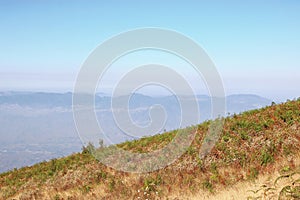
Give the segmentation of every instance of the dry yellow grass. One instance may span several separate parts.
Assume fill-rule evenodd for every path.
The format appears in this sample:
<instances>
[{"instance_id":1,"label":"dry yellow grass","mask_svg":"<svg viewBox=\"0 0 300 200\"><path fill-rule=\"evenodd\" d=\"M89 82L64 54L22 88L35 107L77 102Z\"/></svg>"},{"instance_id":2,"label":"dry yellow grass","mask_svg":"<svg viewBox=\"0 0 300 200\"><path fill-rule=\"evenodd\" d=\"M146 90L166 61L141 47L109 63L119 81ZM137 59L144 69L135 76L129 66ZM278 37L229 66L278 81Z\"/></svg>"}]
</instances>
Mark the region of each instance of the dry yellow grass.
<instances>
[{"instance_id":1,"label":"dry yellow grass","mask_svg":"<svg viewBox=\"0 0 300 200\"><path fill-rule=\"evenodd\" d=\"M258 190L262 185L271 184L280 174L278 173L274 173L276 174L260 176L255 182L246 182L238 183L232 186L225 188L219 188L214 195L207 191L202 190L197 193L192 195L188 195L184 193L159 198L159 199L188 200L240 200L245 199L245 200L251 196L262 196L261 200L267 200L278 199L278 195L280 191L288 182L282 182L281 185L278 185L278 190L273 192L276 194L272 197L269 196L264 198L262 192L255 195L249 190ZM58 194L59 199L94 200L98 200L104 198L106 192L100 185L94 188L92 193L86 194L83 195L81 191L77 190L65 191ZM43 194L43 199L47 200L51 200L55 199L56 191L48 191L45 187ZM18 199L23 200L27 199L31 199L31 196L23 193L10 198L8 200ZM140 199L147 199L147 195L145 198L142 193ZM72 196L72 198L69 197Z\"/></svg>"},{"instance_id":2,"label":"dry yellow grass","mask_svg":"<svg viewBox=\"0 0 300 200\"><path fill-rule=\"evenodd\" d=\"M267 200L278 199L278 195L283 187L290 183L290 179L284 179L280 180L276 186L276 190L273 191L274 195L264 196L264 190L254 193L251 191L257 191L262 188L262 186L270 187L274 187L274 182L277 178L281 176L283 172L280 172L284 166L288 166L289 162L288 160L278 163L274 167L275 171L272 173L263 174L258 176L258 178L252 181L242 181L237 183L230 186L222 187L224 186L218 186L213 194L206 190L200 189L199 191L191 193L190 191L186 192L182 191L177 191L175 187L171 195L167 195L162 197L157 197L157 199L182 200L239 200L246 199L250 197L256 197L260 196L262 200ZM54 188L49 188L45 187L39 188L39 191L43 191L39 194L44 200L63 199L86 200L92 200L107 199L104 197L109 194L103 185L94 185L93 189L88 193L82 193L82 191L78 189L72 189L64 191L57 192ZM16 195L7 199L10 200L21 199L19 200L39 199L39 197L34 198L30 192L23 192L23 193ZM130 198L134 199L154 199L144 195L144 191L140 191L138 195ZM123 180L125 182L135 182L139 175L135 176L136 177L131 176ZM300 155L293 158L294 163L299 169L300 165Z\"/></svg>"}]
</instances>

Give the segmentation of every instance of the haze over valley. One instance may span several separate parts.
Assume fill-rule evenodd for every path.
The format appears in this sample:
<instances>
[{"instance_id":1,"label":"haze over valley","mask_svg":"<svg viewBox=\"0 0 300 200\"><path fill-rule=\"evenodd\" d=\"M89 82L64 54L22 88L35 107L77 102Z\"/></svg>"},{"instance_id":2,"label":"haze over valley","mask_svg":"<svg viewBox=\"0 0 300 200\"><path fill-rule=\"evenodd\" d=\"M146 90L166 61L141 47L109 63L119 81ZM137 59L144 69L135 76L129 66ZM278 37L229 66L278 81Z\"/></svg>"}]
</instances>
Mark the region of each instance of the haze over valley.
<instances>
[{"instance_id":1,"label":"haze over valley","mask_svg":"<svg viewBox=\"0 0 300 200\"><path fill-rule=\"evenodd\" d=\"M0 172L29 165L53 158L62 157L72 153L81 151L83 144L77 133L75 124L73 119L72 104L72 93L53 93L31 92L1 92L0 95L0 165ZM150 123L149 110L153 105L158 104L164 108L167 116L167 121L159 133L184 127L190 124L180 125L181 116L179 104L175 96L170 96L152 97L139 94L133 94L130 100L129 107L129 112L134 123L145 126ZM128 135L121 131L115 123L111 109L111 98L102 94L97 94L95 98L96 99L95 108L99 123L103 122L102 128L111 143L119 143L127 140L138 139L137 137ZM227 114L239 113L243 111L260 108L271 104L271 100L255 95L232 95L227 97ZM199 123L211 118L211 97L204 95L198 95L197 100L201 114ZM118 97L114 100L119 101L125 97ZM128 112L120 108L119 112ZM188 96L185 100L189 101Z\"/></svg>"}]
</instances>

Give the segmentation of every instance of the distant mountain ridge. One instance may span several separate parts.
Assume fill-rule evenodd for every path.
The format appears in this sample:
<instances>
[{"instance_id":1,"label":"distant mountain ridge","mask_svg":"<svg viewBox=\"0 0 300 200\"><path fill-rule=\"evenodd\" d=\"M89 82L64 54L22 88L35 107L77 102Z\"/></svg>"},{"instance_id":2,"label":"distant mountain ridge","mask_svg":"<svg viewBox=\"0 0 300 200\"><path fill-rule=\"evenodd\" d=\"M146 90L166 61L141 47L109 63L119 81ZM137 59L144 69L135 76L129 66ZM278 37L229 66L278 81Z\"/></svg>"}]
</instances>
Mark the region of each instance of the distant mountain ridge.
<instances>
[{"instance_id":1,"label":"distant mountain ridge","mask_svg":"<svg viewBox=\"0 0 300 200\"><path fill-rule=\"evenodd\" d=\"M62 93L57 93L35 92L0 92L0 104L17 104L21 106L44 107L50 108L57 107L68 107L72 106L72 92ZM257 95L249 94L235 94L226 96L227 101L229 106L235 104L246 105L251 109L249 106L262 105L264 106L271 102L271 100ZM133 93L130 99L135 99L135 101L141 105L148 105L152 103L153 99L164 101L170 98L177 97L173 95L171 96L165 96L153 97L138 93ZM102 93L96 93L95 98L97 105L107 105L102 103L103 102L111 101L111 97ZM210 97L206 95L196 95L197 101L210 101ZM124 98L128 98L125 96L114 97L116 100ZM190 96L182 96L187 98ZM190 98L194 98L192 95Z\"/></svg>"},{"instance_id":2,"label":"distant mountain ridge","mask_svg":"<svg viewBox=\"0 0 300 200\"><path fill-rule=\"evenodd\" d=\"M17 104L21 106L43 107L49 107L47 108L58 107L63 107L68 106L68 107L72 105L72 93L68 92L69 93L54 93L34 92L11 92L7 93L4 92L0 93L0 104Z\"/></svg>"}]
</instances>

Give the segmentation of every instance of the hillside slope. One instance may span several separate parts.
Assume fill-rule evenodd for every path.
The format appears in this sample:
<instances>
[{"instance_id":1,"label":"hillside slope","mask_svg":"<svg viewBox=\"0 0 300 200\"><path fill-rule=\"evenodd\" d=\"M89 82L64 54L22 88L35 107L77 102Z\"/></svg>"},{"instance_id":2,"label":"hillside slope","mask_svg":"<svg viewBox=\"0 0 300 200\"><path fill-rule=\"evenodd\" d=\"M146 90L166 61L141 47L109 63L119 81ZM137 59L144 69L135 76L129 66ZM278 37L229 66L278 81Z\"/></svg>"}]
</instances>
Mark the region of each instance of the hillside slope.
<instances>
[{"instance_id":1,"label":"hillside slope","mask_svg":"<svg viewBox=\"0 0 300 200\"><path fill-rule=\"evenodd\" d=\"M250 111L237 115L226 117L221 137L209 154L201 160L198 156L201 145L209 127L210 121L201 124L195 127L187 128L186 131L196 131L196 136L186 153L175 162L165 168L151 173L135 174L116 171L103 165L95 160L86 149L81 153L74 154L67 157L50 161L8 172L0 175L0 199L138 199L221 199L241 199L259 195L256 191L251 193L247 190L255 186L254 182L264 184L263 180L270 181L283 174L291 174L296 175L300 168L299 160L300 146L300 99L277 105L273 105L262 109ZM135 152L145 152L160 148L172 140L177 132L174 131L117 145L123 149ZM288 183L290 193L279 190L281 196L295 195L288 199L298 199L300 191L296 181ZM300 181L295 176L293 180Z\"/></svg>"}]
</instances>

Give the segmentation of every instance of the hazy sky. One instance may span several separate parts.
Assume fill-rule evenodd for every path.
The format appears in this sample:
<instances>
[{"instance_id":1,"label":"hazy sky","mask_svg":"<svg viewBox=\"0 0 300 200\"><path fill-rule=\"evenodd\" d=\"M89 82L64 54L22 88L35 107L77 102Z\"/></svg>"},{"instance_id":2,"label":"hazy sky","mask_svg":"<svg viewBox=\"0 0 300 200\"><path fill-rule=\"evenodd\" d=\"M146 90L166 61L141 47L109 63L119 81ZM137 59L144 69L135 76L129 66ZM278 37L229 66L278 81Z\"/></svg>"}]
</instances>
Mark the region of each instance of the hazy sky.
<instances>
[{"instance_id":1,"label":"hazy sky","mask_svg":"<svg viewBox=\"0 0 300 200\"><path fill-rule=\"evenodd\" d=\"M91 51L101 43L112 36L124 31L144 27L157 27L175 30L192 38L204 48L215 63L222 77L227 94L238 93L252 93L278 100L300 97L300 0L247 0L226 1L209 0L205 1L195 0L162 0L109 0L105 1L75 0L52 0L34 1L0 0L0 90L34 90L71 91L79 68Z\"/></svg>"}]
</instances>

